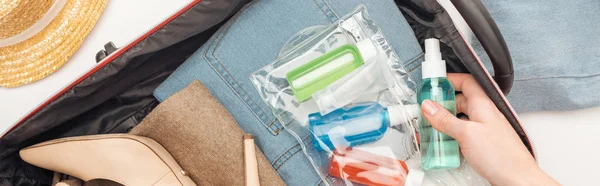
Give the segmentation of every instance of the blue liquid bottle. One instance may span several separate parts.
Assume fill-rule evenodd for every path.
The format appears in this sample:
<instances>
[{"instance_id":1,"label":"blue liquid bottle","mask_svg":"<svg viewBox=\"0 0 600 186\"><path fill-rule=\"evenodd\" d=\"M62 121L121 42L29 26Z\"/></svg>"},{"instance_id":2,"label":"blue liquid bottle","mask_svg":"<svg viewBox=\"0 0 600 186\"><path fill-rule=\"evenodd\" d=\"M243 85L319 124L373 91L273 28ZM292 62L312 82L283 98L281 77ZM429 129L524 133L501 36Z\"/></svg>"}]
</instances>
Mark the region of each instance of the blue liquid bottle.
<instances>
[{"instance_id":1,"label":"blue liquid bottle","mask_svg":"<svg viewBox=\"0 0 600 186\"><path fill-rule=\"evenodd\" d=\"M309 115L309 127L312 134L313 144L316 150L325 151L332 151L337 147L351 147L362 144L374 142L382 138L388 127L398 125L406 122L407 118L416 118L417 113L413 112L404 112L406 108L404 108L400 105L396 105L386 108L379 104L374 102L367 102L347 106L337 109L323 116L318 112ZM418 105L410 105L406 107L418 111Z\"/></svg>"},{"instance_id":2,"label":"blue liquid bottle","mask_svg":"<svg viewBox=\"0 0 600 186\"><path fill-rule=\"evenodd\" d=\"M425 62L422 63L422 72L423 80L419 88L417 97L419 105L425 100L431 100L436 102L443 106L453 114L456 115L455 91L452 85L446 78L446 70L445 61L442 60L439 48L439 41L436 39L426 39L425 42L426 49ZM423 170L447 169L460 167L460 153L458 143L455 139L434 129L422 115L419 120L421 158Z\"/></svg>"}]
</instances>

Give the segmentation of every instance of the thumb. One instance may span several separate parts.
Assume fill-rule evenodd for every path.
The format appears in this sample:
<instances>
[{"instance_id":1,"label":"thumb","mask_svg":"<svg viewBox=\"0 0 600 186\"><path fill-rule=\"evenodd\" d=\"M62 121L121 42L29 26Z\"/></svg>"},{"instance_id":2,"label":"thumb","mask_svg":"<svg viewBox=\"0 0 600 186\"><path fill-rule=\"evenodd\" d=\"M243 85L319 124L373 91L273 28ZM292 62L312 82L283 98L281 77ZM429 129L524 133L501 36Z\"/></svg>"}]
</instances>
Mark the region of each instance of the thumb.
<instances>
[{"instance_id":1,"label":"thumb","mask_svg":"<svg viewBox=\"0 0 600 186\"><path fill-rule=\"evenodd\" d=\"M422 104L423 115L427 120L435 129L452 137L456 139L460 138L460 134L463 130L465 126L465 121L459 119L445 108L433 101L429 100L424 100Z\"/></svg>"}]
</instances>

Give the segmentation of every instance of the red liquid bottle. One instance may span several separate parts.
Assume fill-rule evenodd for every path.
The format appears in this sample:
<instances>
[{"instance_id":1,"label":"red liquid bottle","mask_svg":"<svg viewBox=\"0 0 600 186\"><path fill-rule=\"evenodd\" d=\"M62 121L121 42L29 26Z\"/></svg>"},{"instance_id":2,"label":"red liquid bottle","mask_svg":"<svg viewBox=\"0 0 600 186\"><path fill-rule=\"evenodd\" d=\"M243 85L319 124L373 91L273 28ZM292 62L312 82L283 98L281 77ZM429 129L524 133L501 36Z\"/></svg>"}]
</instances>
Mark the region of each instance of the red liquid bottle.
<instances>
[{"instance_id":1,"label":"red liquid bottle","mask_svg":"<svg viewBox=\"0 0 600 186\"><path fill-rule=\"evenodd\" d=\"M371 186L386 186L390 185L397 186L403 186L405 182L408 172L408 168L405 162L359 150L348 147L348 148L335 150L330 162L329 173L332 176L352 181L358 183Z\"/></svg>"}]
</instances>

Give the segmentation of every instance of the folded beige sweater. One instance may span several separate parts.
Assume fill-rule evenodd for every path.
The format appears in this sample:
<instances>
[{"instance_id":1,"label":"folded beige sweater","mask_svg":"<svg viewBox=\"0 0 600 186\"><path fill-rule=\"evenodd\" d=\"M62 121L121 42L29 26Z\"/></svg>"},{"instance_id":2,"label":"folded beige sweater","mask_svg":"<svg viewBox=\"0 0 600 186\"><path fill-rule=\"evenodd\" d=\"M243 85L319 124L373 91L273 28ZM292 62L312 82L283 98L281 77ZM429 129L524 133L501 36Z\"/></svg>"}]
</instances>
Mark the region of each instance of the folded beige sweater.
<instances>
[{"instance_id":1,"label":"folded beige sweater","mask_svg":"<svg viewBox=\"0 0 600 186\"><path fill-rule=\"evenodd\" d=\"M155 140L171 153L174 158L189 175L194 182L199 185L244 185L245 180L244 173L244 163L243 140L244 132L229 113L211 93L199 81L194 81L184 89L170 97L160 104L138 125L130 133L136 135L148 137ZM282 180L261 151L256 147L260 181L261 185L285 185Z\"/></svg>"}]
</instances>

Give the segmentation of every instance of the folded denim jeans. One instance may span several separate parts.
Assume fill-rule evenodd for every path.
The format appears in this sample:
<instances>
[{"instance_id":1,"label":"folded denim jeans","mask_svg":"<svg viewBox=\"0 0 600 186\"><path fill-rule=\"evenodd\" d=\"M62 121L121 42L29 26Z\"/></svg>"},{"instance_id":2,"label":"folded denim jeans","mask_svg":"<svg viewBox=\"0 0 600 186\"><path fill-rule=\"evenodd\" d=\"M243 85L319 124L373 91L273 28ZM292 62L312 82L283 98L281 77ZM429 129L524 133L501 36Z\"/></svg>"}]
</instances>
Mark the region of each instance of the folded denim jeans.
<instances>
[{"instance_id":1,"label":"folded denim jeans","mask_svg":"<svg viewBox=\"0 0 600 186\"><path fill-rule=\"evenodd\" d=\"M512 0L481 0L497 24L506 41L512 57L515 73L515 81L511 92L508 97L517 112L529 112L550 110L555 111L566 111L592 107L600 105L600 64L600 47L598 43L600 36L600 0L581 0L575 1L553 0L532 1Z\"/></svg>"},{"instance_id":2,"label":"folded denim jeans","mask_svg":"<svg viewBox=\"0 0 600 186\"><path fill-rule=\"evenodd\" d=\"M413 32L394 2L390 0L377 1L355 0L307 0L291 1L262 0L253 1L241 10L233 17L208 41L183 64L162 84L154 92L155 97L160 101L164 100L185 87L194 80L200 80L234 117L244 131L255 136L257 145L264 153L271 164L288 185L323 185L322 181L303 152L301 145L296 138L284 130L283 126L272 113L270 109L259 96L249 78L251 73L274 61L278 56L286 41L305 28L317 25L328 25L334 23L346 14L350 13L360 4L364 4L372 18L381 29L405 66L411 73L412 77L420 77L420 72L417 67L423 59L423 52ZM297 136L303 140L310 140L310 134L306 132Z\"/></svg>"}]
</instances>

